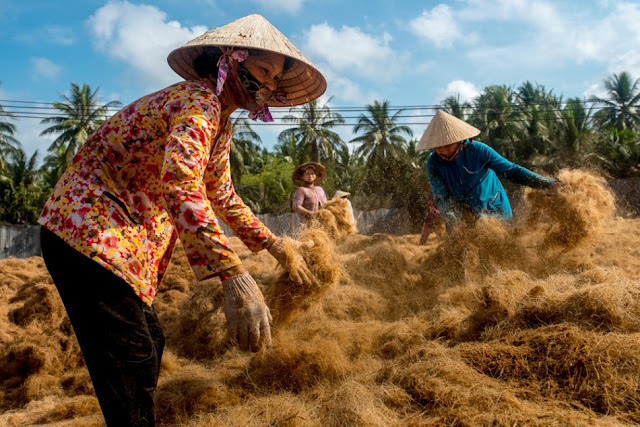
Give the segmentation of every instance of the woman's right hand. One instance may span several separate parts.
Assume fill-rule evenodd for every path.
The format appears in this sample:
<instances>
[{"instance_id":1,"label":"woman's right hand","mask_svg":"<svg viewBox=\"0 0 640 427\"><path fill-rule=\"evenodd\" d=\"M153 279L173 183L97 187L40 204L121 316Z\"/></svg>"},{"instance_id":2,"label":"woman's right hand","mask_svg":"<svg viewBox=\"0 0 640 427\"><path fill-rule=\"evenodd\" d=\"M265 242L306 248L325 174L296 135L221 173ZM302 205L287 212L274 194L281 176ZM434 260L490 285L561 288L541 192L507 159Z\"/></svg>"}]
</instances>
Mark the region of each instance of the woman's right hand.
<instances>
[{"instance_id":1,"label":"woman's right hand","mask_svg":"<svg viewBox=\"0 0 640 427\"><path fill-rule=\"evenodd\" d=\"M241 350L245 351L249 349L254 352L258 351L263 342L267 349L272 345L270 330L270 323L272 319L270 311L265 302L263 295L252 276L248 272L230 277L222 282L224 293L224 311L227 322L228 336L238 342Z\"/></svg>"}]
</instances>

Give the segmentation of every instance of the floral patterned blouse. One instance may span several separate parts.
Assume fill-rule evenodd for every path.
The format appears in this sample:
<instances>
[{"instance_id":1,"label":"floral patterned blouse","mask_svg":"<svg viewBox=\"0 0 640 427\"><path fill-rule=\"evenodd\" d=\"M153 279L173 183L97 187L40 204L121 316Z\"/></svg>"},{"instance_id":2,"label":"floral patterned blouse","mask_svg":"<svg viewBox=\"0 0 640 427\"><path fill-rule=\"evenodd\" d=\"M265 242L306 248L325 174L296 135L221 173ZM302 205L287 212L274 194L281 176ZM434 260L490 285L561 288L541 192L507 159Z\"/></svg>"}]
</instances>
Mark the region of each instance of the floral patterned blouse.
<instances>
[{"instance_id":1,"label":"floral patterned blouse","mask_svg":"<svg viewBox=\"0 0 640 427\"><path fill-rule=\"evenodd\" d=\"M219 225L218 218L225 222L253 252L269 247L275 239L273 233L261 223L235 192L230 176L229 151L232 134L230 118L221 124L221 104L206 81L179 83L135 101L106 121L84 144L55 187L40 216L39 223L52 231L73 247L128 282L145 303L151 305L172 253L176 238L180 237L190 263L198 279L202 280L241 263Z\"/></svg>"}]
</instances>

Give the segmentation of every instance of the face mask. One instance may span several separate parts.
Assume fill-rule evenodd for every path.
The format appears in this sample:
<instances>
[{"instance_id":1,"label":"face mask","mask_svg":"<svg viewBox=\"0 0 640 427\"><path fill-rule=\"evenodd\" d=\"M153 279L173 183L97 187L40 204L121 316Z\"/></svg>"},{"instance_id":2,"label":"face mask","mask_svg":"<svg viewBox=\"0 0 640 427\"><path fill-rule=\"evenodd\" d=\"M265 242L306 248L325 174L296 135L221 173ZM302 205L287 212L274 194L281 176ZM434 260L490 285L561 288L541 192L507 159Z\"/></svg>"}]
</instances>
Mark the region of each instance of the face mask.
<instances>
[{"instance_id":1,"label":"face mask","mask_svg":"<svg viewBox=\"0 0 640 427\"><path fill-rule=\"evenodd\" d=\"M238 76L243 85L259 106L263 105L269 102L273 95L273 91L265 87L247 70L243 67L241 65L238 69Z\"/></svg>"},{"instance_id":2,"label":"face mask","mask_svg":"<svg viewBox=\"0 0 640 427\"><path fill-rule=\"evenodd\" d=\"M446 155L441 154L437 153L441 158L447 161L451 161L455 159L461 150L463 144L461 143L459 143L456 148L455 151L450 154Z\"/></svg>"},{"instance_id":3,"label":"face mask","mask_svg":"<svg viewBox=\"0 0 640 427\"><path fill-rule=\"evenodd\" d=\"M220 95L223 87L228 76L239 107L250 110L249 118L266 122L273 122L267 103L273 98L274 101L283 105L287 104L287 96L285 92L281 90L272 91L265 87L251 74L240 63L247 59L249 53L245 50L223 50L223 54L218 63L219 68L216 85L216 95ZM231 67L230 60L235 60L241 66L237 67Z\"/></svg>"}]
</instances>

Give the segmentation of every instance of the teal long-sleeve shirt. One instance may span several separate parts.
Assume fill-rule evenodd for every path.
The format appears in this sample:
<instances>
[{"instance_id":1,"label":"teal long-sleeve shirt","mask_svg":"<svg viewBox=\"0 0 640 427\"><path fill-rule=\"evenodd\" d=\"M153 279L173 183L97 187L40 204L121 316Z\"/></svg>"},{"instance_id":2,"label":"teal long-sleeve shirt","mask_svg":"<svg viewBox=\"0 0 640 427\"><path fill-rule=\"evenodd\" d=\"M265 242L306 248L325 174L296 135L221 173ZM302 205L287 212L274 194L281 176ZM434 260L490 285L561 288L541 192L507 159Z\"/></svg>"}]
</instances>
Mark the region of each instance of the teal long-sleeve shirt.
<instances>
[{"instance_id":1,"label":"teal long-sleeve shirt","mask_svg":"<svg viewBox=\"0 0 640 427\"><path fill-rule=\"evenodd\" d=\"M447 161L443 159L434 152L429 157L427 161L427 170L435 203L445 221L447 228L454 222L462 219L462 213L466 204L476 215L499 216L509 221L512 217L512 210L506 193L499 178L500 177L516 183L536 188L548 188L555 180L541 176L506 159L484 143L471 140L464 143L458 156L453 161Z\"/></svg>"}]
</instances>

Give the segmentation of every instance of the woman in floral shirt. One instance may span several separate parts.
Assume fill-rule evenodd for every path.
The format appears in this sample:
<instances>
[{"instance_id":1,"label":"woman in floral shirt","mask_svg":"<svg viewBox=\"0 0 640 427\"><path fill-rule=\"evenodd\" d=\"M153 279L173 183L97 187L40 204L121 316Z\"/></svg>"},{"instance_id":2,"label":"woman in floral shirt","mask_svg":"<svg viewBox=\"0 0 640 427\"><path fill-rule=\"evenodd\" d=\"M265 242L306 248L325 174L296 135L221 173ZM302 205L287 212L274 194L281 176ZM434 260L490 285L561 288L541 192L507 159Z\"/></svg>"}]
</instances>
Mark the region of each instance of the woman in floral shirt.
<instances>
[{"instance_id":1,"label":"woman in floral shirt","mask_svg":"<svg viewBox=\"0 0 640 427\"><path fill-rule=\"evenodd\" d=\"M281 33L259 15L252 15L208 32L170 53L168 60L172 68L187 80L136 100L105 122L85 143L59 181L41 214L43 256L65 305L82 350L108 425L153 425L154 419L153 399L164 341L152 304L177 238L181 240L196 276L201 280L215 276L222 279L225 296L225 310L230 336L238 340L241 348L257 351L262 343L270 347L269 310L253 278L246 272L218 223L222 219L253 252L267 249L283 265L282 241L261 223L235 192L230 178L229 151L232 134L230 114L239 107L251 111L250 117L272 122L268 106L288 106L302 104L320 96L327 87L323 76Z\"/></svg>"}]
</instances>

